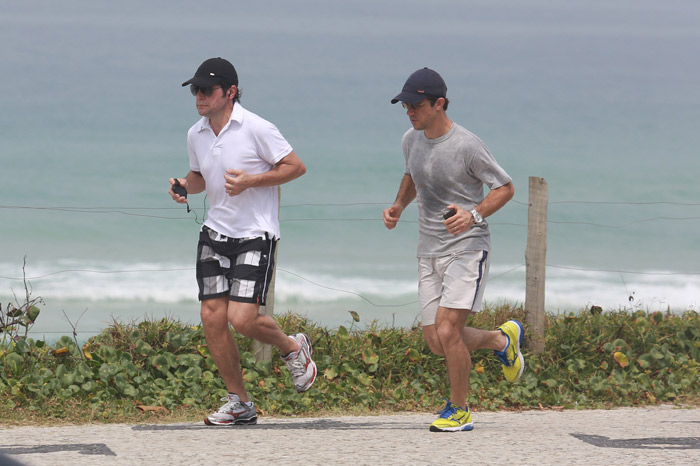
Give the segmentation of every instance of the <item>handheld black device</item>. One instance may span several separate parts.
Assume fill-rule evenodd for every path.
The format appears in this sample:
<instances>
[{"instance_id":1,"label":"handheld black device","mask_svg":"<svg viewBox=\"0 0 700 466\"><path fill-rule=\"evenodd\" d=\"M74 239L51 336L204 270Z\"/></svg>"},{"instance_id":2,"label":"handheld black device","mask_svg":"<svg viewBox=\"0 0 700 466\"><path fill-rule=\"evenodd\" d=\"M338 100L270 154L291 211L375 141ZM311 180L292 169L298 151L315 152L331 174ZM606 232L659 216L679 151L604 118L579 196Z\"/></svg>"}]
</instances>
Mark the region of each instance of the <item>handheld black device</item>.
<instances>
[{"instance_id":1,"label":"handheld black device","mask_svg":"<svg viewBox=\"0 0 700 466\"><path fill-rule=\"evenodd\" d=\"M180 183L178 179L179 178L174 178L175 182L173 186L172 187L173 192L183 197L187 198L187 191Z\"/></svg>"},{"instance_id":2,"label":"handheld black device","mask_svg":"<svg viewBox=\"0 0 700 466\"><path fill-rule=\"evenodd\" d=\"M454 208L452 208L446 211L443 211L443 218L446 220L456 214L456 209Z\"/></svg>"}]
</instances>

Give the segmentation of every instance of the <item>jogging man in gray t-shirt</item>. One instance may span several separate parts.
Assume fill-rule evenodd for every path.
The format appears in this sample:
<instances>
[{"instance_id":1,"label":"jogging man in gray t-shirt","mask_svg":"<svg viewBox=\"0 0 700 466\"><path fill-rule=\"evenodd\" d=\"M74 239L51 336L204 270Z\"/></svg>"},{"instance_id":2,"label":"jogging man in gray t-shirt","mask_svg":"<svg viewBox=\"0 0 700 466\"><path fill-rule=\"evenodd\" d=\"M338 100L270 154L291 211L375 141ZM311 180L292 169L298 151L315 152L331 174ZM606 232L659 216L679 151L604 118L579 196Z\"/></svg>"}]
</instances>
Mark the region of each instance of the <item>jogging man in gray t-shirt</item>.
<instances>
[{"instance_id":1,"label":"jogging man in gray t-shirt","mask_svg":"<svg viewBox=\"0 0 700 466\"><path fill-rule=\"evenodd\" d=\"M419 295L424 336L432 352L445 357L451 393L449 400L436 421L431 424L430 431L460 431L473 429L472 417L466 403L471 365L470 351L487 348L493 350L502 362L505 378L513 383L520 378L524 365L520 348L523 332L522 324L515 320L508 321L492 332L465 326L469 312L479 312L489 269L490 233L488 225L484 219L498 210L512 198L514 191L512 180L498 164L481 140L464 128L452 122L446 114L449 101L446 97L447 88L439 73L424 67L413 73L406 82L401 93L391 100L392 104L401 101L413 126L403 135L402 146L406 162L404 175L394 204L383 211L383 219L388 230L395 227L404 209L416 198L419 214L419 239L417 253L419 264ZM484 196L484 184L490 189L488 195Z\"/></svg>"}]
</instances>

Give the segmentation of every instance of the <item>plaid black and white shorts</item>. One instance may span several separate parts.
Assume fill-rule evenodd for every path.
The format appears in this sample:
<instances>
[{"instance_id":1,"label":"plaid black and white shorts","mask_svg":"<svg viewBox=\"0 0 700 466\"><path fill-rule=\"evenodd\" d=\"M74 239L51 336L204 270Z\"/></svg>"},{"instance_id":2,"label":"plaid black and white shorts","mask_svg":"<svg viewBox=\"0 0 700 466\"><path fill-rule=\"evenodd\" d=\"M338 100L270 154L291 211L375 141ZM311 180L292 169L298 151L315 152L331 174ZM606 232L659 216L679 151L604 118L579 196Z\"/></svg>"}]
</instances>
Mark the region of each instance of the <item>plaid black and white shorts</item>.
<instances>
[{"instance_id":1,"label":"plaid black and white shorts","mask_svg":"<svg viewBox=\"0 0 700 466\"><path fill-rule=\"evenodd\" d=\"M230 300L240 302L265 304L267 292L274 271L274 253L277 241L267 237L241 238L230 238L220 234L204 225L201 230L198 246L196 273L199 290L199 301L228 295Z\"/></svg>"}]
</instances>

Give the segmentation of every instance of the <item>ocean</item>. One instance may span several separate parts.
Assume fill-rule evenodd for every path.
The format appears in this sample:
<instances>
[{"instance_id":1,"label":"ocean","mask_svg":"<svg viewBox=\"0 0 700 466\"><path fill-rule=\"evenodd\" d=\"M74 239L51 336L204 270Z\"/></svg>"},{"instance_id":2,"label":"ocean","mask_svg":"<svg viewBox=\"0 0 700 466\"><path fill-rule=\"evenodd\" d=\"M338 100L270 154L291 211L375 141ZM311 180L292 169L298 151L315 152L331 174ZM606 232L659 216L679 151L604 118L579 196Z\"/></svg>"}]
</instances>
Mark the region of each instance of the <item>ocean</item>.
<instances>
[{"instance_id":1,"label":"ocean","mask_svg":"<svg viewBox=\"0 0 700 466\"><path fill-rule=\"evenodd\" d=\"M543 177L548 185L546 308L551 313L576 312L596 304L607 310L697 311L700 304L700 190L698 186L700 134L700 60L700 6L691 1L535 1L335 2L296 1L244 2L123 1L115 2L32 0L0 3L0 87L4 89L0 119L0 154L4 176L0 189L0 305L24 301L27 292L44 300L31 336L49 339L75 332L83 339L112 323L167 317L199 323L194 264L197 235L207 204L203 195L190 196L191 214L168 196L168 178L187 173L186 131L198 118L191 95L181 85L204 59L221 55L234 63L239 75L243 106L276 124L308 167L306 175L282 187L281 227L274 301L275 313L296 312L328 327L350 323L350 310L360 313L361 323L410 326L418 320L416 265L417 217L415 205L407 210L396 230L385 230L380 213L393 202L404 169L400 141L409 124L403 108L389 103L410 73L426 65L439 71L448 84L449 117L479 136L514 180L515 198L489 220L492 231L492 270L485 297L487 304L524 304L529 177Z\"/></svg>"}]
</instances>

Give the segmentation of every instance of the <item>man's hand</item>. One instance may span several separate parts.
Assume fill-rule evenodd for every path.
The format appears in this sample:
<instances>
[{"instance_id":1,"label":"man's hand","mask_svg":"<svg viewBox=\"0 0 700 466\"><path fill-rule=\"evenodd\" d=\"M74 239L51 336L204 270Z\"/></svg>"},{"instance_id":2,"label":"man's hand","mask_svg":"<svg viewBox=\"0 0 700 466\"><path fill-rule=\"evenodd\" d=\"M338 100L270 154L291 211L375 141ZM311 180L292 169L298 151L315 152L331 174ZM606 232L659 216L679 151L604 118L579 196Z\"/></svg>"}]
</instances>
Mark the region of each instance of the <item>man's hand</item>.
<instances>
[{"instance_id":1,"label":"man's hand","mask_svg":"<svg viewBox=\"0 0 700 466\"><path fill-rule=\"evenodd\" d=\"M173 187L176 183L175 182L175 178L169 178L170 187L168 192L175 201L182 204L187 203L187 198L178 194L173 191ZM178 178L177 180L181 186L187 190L187 180L184 178Z\"/></svg>"},{"instance_id":2,"label":"man's hand","mask_svg":"<svg viewBox=\"0 0 700 466\"><path fill-rule=\"evenodd\" d=\"M443 221L449 233L456 235L464 232L468 230L473 226L474 220L471 213L453 204L449 204L446 209L450 209L454 208L456 210L456 214Z\"/></svg>"},{"instance_id":3,"label":"man's hand","mask_svg":"<svg viewBox=\"0 0 700 466\"><path fill-rule=\"evenodd\" d=\"M383 220L385 225L387 229L391 229L395 228L395 227L398 222L401 215L403 209L396 205L394 205L389 208L383 210Z\"/></svg>"},{"instance_id":4,"label":"man's hand","mask_svg":"<svg viewBox=\"0 0 700 466\"><path fill-rule=\"evenodd\" d=\"M251 186L253 182L252 176L238 169L227 169L224 176L226 181L225 186L226 192L231 196L235 196L240 194Z\"/></svg>"}]
</instances>

